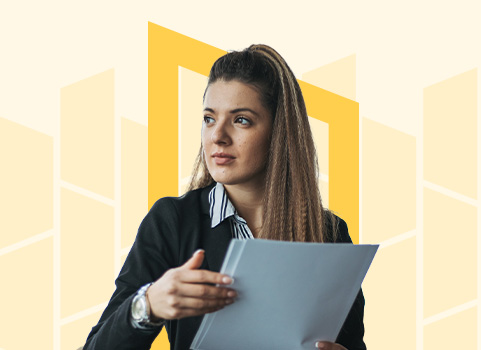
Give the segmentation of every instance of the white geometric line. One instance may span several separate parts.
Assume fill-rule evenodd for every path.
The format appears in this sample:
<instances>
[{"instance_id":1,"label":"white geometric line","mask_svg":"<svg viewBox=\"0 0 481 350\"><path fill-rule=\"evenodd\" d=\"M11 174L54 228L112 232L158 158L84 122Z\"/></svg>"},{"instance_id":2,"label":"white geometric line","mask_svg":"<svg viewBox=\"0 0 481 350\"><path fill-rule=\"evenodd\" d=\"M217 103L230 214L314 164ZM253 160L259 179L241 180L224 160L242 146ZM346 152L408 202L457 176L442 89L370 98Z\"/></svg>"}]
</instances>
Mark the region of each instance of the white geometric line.
<instances>
[{"instance_id":1,"label":"white geometric line","mask_svg":"<svg viewBox=\"0 0 481 350\"><path fill-rule=\"evenodd\" d=\"M187 177L185 177L180 180L179 185L180 185L179 190L180 191L182 186L184 186L188 185L191 179L191 176Z\"/></svg>"},{"instance_id":2,"label":"white geometric line","mask_svg":"<svg viewBox=\"0 0 481 350\"><path fill-rule=\"evenodd\" d=\"M363 130L363 118L359 116L359 151L358 155L359 163L358 188L359 188L359 200L358 204L359 210L359 242L361 245L364 241L363 240L363 209L362 205L363 193L362 189L363 179L362 175L363 167L363 159L362 155L363 149L363 136L362 138Z\"/></svg>"},{"instance_id":3,"label":"white geometric line","mask_svg":"<svg viewBox=\"0 0 481 350\"><path fill-rule=\"evenodd\" d=\"M329 176L327 174L321 173L320 173L318 177L321 181L328 182L329 182Z\"/></svg>"},{"instance_id":4,"label":"white geometric line","mask_svg":"<svg viewBox=\"0 0 481 350\"><path fill-rule=\"evenodd\" d=\"M122 249L121 248L120 255L121 256L127 255L130 251L132 247L133 246L129 246L127 247L126 247Z\"/></svg>"},{"instance_id":5,"label":"white geometric line","mask_svg":"<svg viewBox=\"0 0 481 350\"><path fill-rule=\"evenodd\" d=\"M380 245L379 249L382 249L392 245L403 241L416 236L417 230L413 230L400 234L392 238L386 240L380 243Z\"/></svg>"},{"instance_id":6,"label":"white geometric line","mask_svg":"<svg viewBox=\"0 0 481 350\"><path fill-rule=\"evenodd\" d=\"M54 190L54 205L53 209L54 217L54 238L53 261L53 335L53 350L61 350L61 331L60 327L61 311L61 248L60 215L61 211L60 194L60 164L61 132L60 123L57 123L55 128L54 147L54 156L53 154L54 164L53 180ZM60 98L56 104L57 112L60 121Z\"/></svg>"},{"instance_id":7,"label":"white geometric line","mask_svg":"<svg viewBox=\"0 0 481 350\"><path fill-rule=\"evenodd\" d=\"M182 117L181 110L182 112L181 105L181 101L182 97L181 92L182 86L181 88L182 78L182 67L178 65L178 132L177 130L178 136L178 171L178 194L180 197L182 188L181 181L179 181L180 178L182 173L182 164L181 160L182 154L182 131L181 129Z\"/></svg>"},{"instance_id":8,"label":"white geometric line","mask_svg":"<svg viewBox=\"0 0 481 350\"><path fill-rule=\"evenodd\" d=\"M477 295L478 301L481 301L481 239L478 238L481 237L481 205L478 205L477 212L477 280ZM481 172L481 109L478 105L477 110L478 114L477 119L477 171L478 177L477 188L477 196L478 200L481 200L481 184L479 180ZM477 307L477 334L481 334L481 308ZM478 103L481 101L481 90L477 85L477 90L478 94L477 99ZM481 79L481 69L478 69L477 73L478 73L477 81L478 86ZM477 350L481 350L481 341L478 340Z\"/></svg>"},{"instance_id":9,"label":"white geometric line","mask_svg":"<svg viewBox=\"0 0 481 350\"><path fill-rule=\"evenodd\" d=\"M424 311L423 305L424 283L424 267L423 257L424 235L423 227L424 223L424 193L423 189L424 167L423 142L424 122L424 114L420 111L417 119L418 123L418 133L416 139L416 226L418 233L416 236L416 317L416 350L422 350L424 346L424 329L423 325Z\"/></svg>"},{"instance_id":10,"label":"white geometric line","mask_svg":"<svg viewBox=\"0 0 481 350\"><path fill-rule=\"evenodd\" d=\"M114 184L114 243L113 241L114 249L114 279L120 271L121 265L120 257L121 241L121 176L122 178L121 169L121 119L115 112L118 110L119 98L114 98L114 170L114 176L113 180Z\"/></svg>"},{"instance_id":11,"label":"white geometric line","mask_svg":"<svg viewBox=\"0 0 481 350\"><path fill-rule=\"evenodd\" d=\"M111 199L98 194L80 187L72 184L61 179L60 183L61 187L72 191L105 204L114 207L115 205L115 201Z\"/></svg>"},{"instance_id":12,"label":"white geometric line","mask_svg":"<svg viewBox=\"0 0 481 350\"><path fill-rule=\"evenodd\" d=\"M472 308L477 306L479 301L475 300L471 301L457 306L445 311L427 318L423 320L423 325L425 326L427 325L438 321L454 315L461 312Z\"/></svg>"},{"instance_id":13,"label":"white geometric line","mask_svg":"<svg viewBox=\"0 0 481 350\"><path fill-rule=\"evenodd\" d=\"M473 206L477 206L479 202L479 201L466 196L459 193L451 190L439 185L433 183L426 180L423 181L424 187L425 187L435 191L463 202L469 204Z\"/></svg>"},{"instance_id":14,"label":"white geometric line","mask_svg":"<svg viewBox=\"0 0 481 350\"><path fill-rule=\"evenodd\" d=\"M64 318L60 320L60 325L62 326L80 319L95 313L99 311L103 311L106 307L108 303L106 302L101 304L100 304L72 315Z\"/></svg>"},{"instance_id":15,"label":"white geometric line","mask_svg":"<svg viewBox=\"0 0 481 350\"><path fill-rule=\"evenodd\" d=\"M31 237L3 248L0 249L0 256L14 251L29 245L33 244L50 237L53 237L54 233L52 229L45 232Z\"/></svg>"}]
</instances>

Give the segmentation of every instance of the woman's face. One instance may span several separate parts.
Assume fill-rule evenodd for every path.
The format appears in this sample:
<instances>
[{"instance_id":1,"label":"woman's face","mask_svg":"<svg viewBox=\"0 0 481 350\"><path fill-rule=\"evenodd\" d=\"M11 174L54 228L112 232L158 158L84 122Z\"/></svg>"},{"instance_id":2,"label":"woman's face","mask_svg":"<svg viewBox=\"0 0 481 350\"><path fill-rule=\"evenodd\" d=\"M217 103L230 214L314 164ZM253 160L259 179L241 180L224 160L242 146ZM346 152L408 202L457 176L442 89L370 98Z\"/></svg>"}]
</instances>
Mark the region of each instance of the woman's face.
<instances>
[{"instance_id":1,"label":"woman's face","mask_svg":"<svg viewBox=\"0 0 481 350\"><path fill-rule=\"evenodd\" d=\"M269 112L261 102L259 92L253 87L235 80L227 82L220 80L209 85L205 94L204 103L204 120L202 130L202 140L204 155L208 170L215 181L228 185L262 185L265 179L266 162L269 148L272 125L272 118Z\"/></svg>"}]
</instances>

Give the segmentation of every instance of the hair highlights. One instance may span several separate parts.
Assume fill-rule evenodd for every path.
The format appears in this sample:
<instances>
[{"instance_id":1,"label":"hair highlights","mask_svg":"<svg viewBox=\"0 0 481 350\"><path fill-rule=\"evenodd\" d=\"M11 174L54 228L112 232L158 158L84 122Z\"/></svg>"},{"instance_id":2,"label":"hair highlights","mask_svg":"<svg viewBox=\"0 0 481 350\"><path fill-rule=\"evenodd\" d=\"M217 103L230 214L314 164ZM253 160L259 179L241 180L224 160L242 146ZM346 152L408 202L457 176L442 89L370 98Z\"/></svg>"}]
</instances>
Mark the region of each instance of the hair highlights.
<instances>
[{"instance_id":1,"label":"hair highlights","mask_svg":"<svg viewBox=\"0 0 481 350\"><path fill-rule=\"evenodd\" d=\"M243 51L228 53L217 60L210 71L208 86L218 80L236 80L253 86L259 91L262 101L273 117L273 126L267 166L262 229L258 238L288 241L315 242L334 242L337 229L336 217L323 208L318 186L318 174L317 157L303 97L297 80L285 61L274 49L265 45L252 45ZM194 167L189 190L204 187L213 182L203 158L203 150L201 145Z\"/></svg>"}]
</instances>

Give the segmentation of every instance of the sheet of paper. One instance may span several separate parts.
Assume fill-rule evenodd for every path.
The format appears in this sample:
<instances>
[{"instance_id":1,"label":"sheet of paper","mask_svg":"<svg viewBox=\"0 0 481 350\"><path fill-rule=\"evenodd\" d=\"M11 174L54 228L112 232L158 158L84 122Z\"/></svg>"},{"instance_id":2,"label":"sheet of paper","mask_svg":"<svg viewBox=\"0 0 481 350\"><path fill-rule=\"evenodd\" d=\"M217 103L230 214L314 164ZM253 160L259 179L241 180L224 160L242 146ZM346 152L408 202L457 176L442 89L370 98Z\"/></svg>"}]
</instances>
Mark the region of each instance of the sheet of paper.
<instances>
[{"instance_id":1,"label":"sheet of paper","mask_svg":"<svg viewBox=\"0 0 481 350\"><path fill-rule=\"evenodd\" d=\"M314 349L315 342L319 340L335 341L340 330L354 301L366 273L379 245L325 244L257 240L232 240L225 257L221 272L233 277L235 281L232 286L239 294L234 303L217 312L205 316L190 349L203 350L273 350Z\"/></svg>"}]
</instances>

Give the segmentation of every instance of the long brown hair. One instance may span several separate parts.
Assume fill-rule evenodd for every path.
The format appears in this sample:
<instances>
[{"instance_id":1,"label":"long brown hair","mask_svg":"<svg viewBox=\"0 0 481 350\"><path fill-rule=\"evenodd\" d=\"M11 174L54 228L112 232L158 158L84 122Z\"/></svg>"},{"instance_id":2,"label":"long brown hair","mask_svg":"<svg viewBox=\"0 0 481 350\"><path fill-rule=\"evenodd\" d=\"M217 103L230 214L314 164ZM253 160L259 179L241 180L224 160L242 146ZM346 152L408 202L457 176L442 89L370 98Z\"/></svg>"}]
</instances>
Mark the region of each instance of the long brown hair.
<instances>
[{"instance_id":1,"label":"long brown hair","mask_svg":"<svg viewBox=\"0 0 481 350\"><path fill-rule=\"evenodd\" d=\"M254 86L259 92L263 103L273 116L273 124L270 147L266 169L266 180L263 215L263 223L258 238L288 241L315 242L329 242L335 240L337 223L334 215L323 208L317 180L318 170L317 157L303 97L297 80L285 61L274 49L265 45L252 45L245 50L231 52L218 59L211 68L207 87L218 80L230 81L235 80ZM203 155L203 149L201 145L194 167L189 190L205 187L214 181L208 171Z\"/></svg>"}]
</instances>

